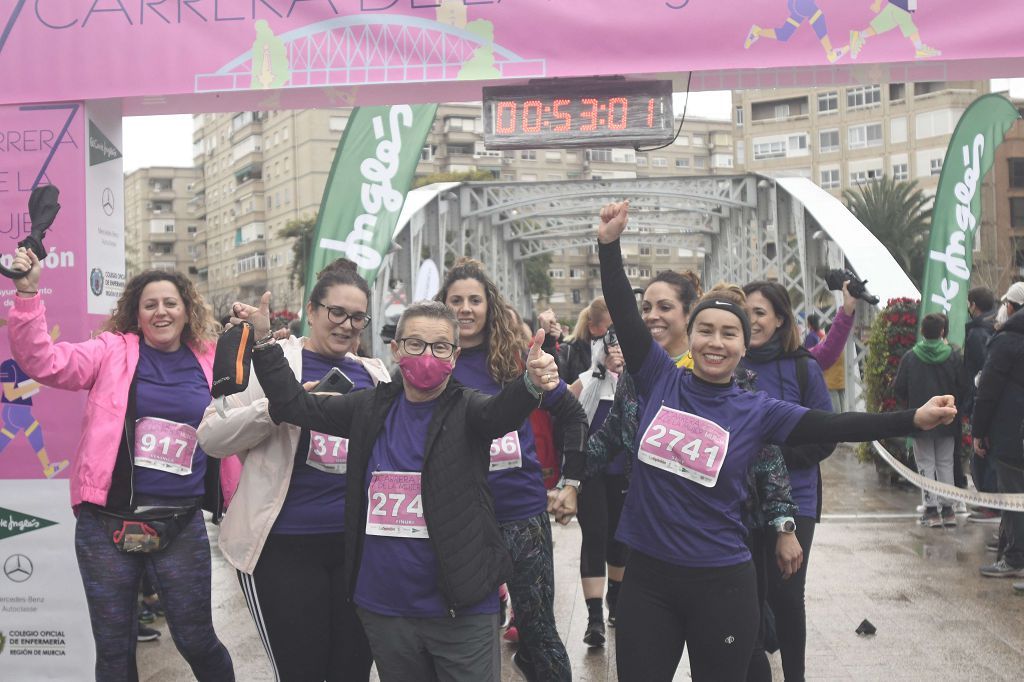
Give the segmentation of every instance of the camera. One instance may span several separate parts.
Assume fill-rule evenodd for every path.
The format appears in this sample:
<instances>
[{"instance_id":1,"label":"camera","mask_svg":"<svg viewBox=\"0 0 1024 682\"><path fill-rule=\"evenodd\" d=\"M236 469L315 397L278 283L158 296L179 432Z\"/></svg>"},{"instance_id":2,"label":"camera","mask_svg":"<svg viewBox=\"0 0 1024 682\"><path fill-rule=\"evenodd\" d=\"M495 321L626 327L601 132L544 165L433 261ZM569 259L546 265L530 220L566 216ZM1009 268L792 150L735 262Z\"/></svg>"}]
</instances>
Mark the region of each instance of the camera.
<instances>
[{"instance_id":1,"label":"camera","mask_svg":"<svg viewBox=\"0 0 1024 682\"><path fill-rule=\"evenodd\" d=\"M861 280L851 271L847 269L833 269L827 271L823 277L829 290L837 291L841 291L844 282L849 281L847 288L851 296L858 298L872 305L876 305L879 301L878 297L872 295L867 292L866 287L867 280Z\"/></svg>"},{"instance_id":2,"label":"camera","mask_svg":"<svg viewBox=\"0 0 1024 682\"><path fill-rule=\"evenodd\" d=\"M603 338L606 351L607 348L620 345L615 331L614 326L610 326L607 330Z\"/></svg>"}]
</instances>

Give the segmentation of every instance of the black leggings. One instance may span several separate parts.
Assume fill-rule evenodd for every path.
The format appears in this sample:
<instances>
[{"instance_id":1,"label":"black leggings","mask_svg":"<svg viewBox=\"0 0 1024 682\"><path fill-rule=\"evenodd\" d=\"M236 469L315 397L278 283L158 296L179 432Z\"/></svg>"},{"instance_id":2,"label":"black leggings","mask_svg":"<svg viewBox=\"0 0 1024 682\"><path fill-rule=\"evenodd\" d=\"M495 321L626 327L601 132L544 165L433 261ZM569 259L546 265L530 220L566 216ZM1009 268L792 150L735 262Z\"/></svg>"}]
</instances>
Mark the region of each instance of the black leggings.
<instances>
[{"instance_id":1,"label":"black leggings","mask_svg":"<svg viewBox=\"0 0 1024 682\"><path fill-rule=\"evenodd\" d=\"M326 533L311 535L270 534L263 548L253 574L237 573L246 601L275 672L275 678L281 682L328 682L368 680L372 663L371 651L361 623L351 602L346 601L346 583L344 579L344 533Z\"/></svg>"},{"instance_id":2,"label":"black leggings","mask_svg":"<svg viewBox=\"0 0 1024 682\"><path fill-rule=\"evenodd\" d=\"M805 594L806 575L816 522L813 517L796 516L796 535L803 552L803 562L800 569L790 578L783 580L774 556L776 541L776 531L769 530L764 551L767 580L766 587L766 599L774 614L777 636L782 658L785 682L803 682L805 672L806 625Z\"/></svg>"},{"instance_id":3,"label":"black leggings","mask_svg":"<svg viewBox=\"0 0 1024 682\"><path fill-rule=\"evenodd\" d=\"M620 474L605 474L589 479L580 492L577 514L582 533L582 541L580 557L580 573L582 578L606 577L606 564L624 567L629 548L614 538L619 522L628 484L627 476Z\"/></svg>"},{"instance_id":4,"label":"black leggings","mask_svg":"<svg viewBox=\"0 0 1024 682\"><path fill-rule=\"evenodd\" d=\"M758 629L759 612L755 574L752 562L718 568L686 568L667 563L633 550L630 555L618 603L616 646L618 680L622 682L671 682L685 647L688 652L692 676L694 681L743 682Z\"/></svg>"}]
</instances>

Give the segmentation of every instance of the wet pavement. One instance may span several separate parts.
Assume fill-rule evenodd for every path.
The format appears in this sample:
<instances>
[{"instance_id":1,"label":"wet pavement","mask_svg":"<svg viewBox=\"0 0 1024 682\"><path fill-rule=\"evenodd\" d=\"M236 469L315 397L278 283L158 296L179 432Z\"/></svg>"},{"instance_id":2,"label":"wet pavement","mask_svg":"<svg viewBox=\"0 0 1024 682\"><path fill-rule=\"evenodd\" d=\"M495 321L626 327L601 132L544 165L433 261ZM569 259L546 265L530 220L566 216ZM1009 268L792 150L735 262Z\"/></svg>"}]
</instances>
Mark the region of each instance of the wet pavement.
<instances>
[{"instance_id":1,"label":"wet pavement","mask_svg":"<svg viewBox=\"0 0 1024 682\"><path fill-rule=\"evenodd\" d=\"M882 484L872 464L858 464L851 450L844 447L823 464L825 497L823 520L816 530L810 560L807 593L808 626L807 680L1021 680L1024 675L1024 597L1014 594L1010 580L980 577L978 567L995 559L983 546L996 525L967 523L962 515L956 528L927 529L916 524L919 493ZM559 631L567 645L576 681L616 681L613 640L603 649L588 649L582 641L587 616L578 578L579 528L576 523L555 529L556 603ZM209 526L213 548L213 601L215 628L232 655L238 681L255 682L275 679L246 608L234 573L216 549L216 527ZM178 655L162 618L155 624L165 635L156 642L138 644L138 659L141 682L175 682L193 679L185 661ZM511 663L512 646L503 642L503 680L522 680ZM876 634L865 638L853 632L864 618L876 626ZM779 656L771 656L775 680L782 680ZM689 680L685 655L675 680Z\"/></svg>"}]
</instances>

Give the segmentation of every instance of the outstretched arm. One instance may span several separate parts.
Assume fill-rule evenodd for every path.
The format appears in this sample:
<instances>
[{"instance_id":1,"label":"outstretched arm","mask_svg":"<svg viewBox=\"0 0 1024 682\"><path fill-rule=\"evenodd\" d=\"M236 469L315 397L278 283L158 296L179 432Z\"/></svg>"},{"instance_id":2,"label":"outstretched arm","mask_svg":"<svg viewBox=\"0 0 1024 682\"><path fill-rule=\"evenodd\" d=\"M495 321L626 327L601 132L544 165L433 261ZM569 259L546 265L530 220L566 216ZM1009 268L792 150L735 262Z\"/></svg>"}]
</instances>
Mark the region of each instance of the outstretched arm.
<instances>
[{"instance_id":1,"label":"outstretched arm","mask_svg":"<svg viewBox=\"0 0 1024 682\"><path fill-rule=\"evenodd\" d=\"M602 209L598 235L602 285L603 293L616 329L626 366L635 371L641 368L651 348L652 338L642 320L628 279L624 271L619 239L627 224L629 202L608 204Z\"/></svg>"}]
</instances>

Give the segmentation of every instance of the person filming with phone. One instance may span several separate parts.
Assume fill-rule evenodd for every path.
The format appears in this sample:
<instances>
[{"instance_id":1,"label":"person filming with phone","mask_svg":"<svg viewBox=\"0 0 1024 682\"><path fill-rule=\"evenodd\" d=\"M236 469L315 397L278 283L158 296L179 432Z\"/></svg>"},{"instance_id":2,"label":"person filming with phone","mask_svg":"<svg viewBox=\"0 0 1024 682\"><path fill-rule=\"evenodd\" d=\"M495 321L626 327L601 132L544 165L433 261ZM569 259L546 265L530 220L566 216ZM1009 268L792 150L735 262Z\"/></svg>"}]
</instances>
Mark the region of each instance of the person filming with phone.
<instances>
[{"instance_id":1,"label":"person filming with phone","mask_svg":"<svg viewBox=\"0 0 1024 682\"><path fill-rule=\"evenodd\" d=\"M239 485L222 525L219 543L226 559L237 571L245 599L279 680L368 680L373 658L361 624L346 596L344 576L347 439L270 419L267 398L258 381L250 380L247 390L228 397L224 417L211 404L198 430L201 446L214 458L237 453L244 464ZM309 392L341 393L362 390L391 379L383 362L355 355L362 332L369 324L369 287L352 262L340 258L320 272L306 306L309 335L302 338L291 337L280 342L288 366Z\"/></svg>"}]
</instances>

